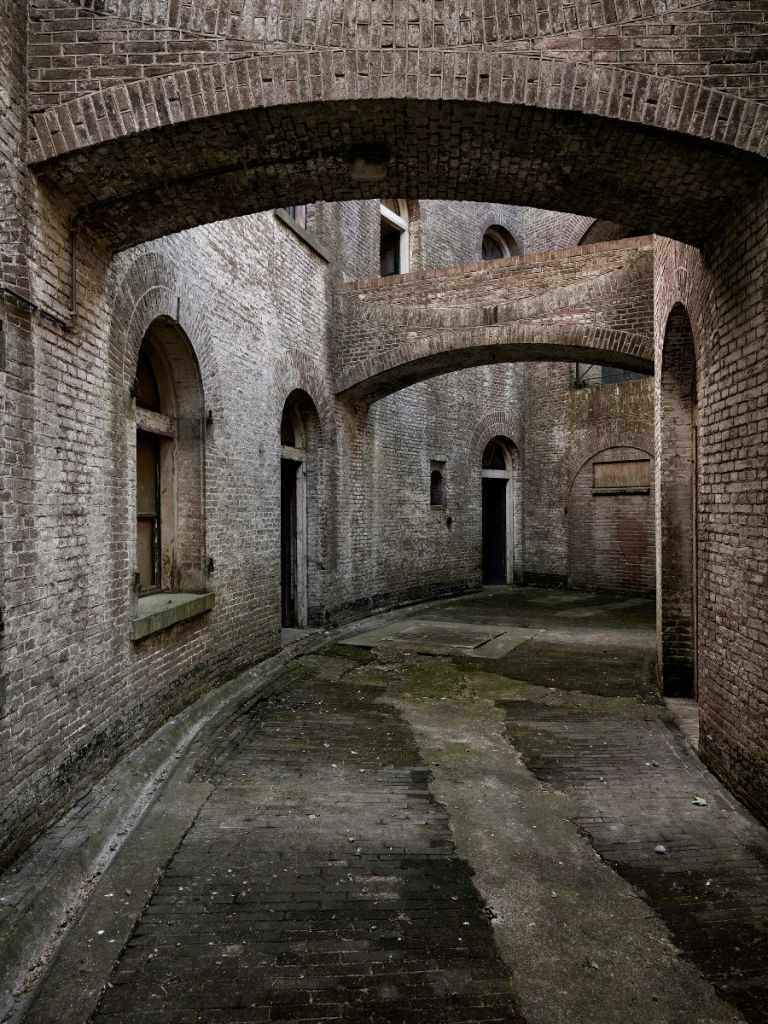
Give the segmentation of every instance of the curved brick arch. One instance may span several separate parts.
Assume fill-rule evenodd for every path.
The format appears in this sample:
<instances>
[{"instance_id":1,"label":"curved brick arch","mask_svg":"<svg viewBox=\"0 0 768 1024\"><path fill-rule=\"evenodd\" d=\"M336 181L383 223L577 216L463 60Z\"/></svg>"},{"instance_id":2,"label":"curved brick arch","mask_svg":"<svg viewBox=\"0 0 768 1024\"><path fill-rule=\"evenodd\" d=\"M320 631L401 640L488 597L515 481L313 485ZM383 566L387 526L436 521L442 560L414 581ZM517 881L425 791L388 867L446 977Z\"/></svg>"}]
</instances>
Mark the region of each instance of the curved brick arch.
<instances>
[{"instance_id":1,"label":"curved brick arch","mask_svg":"<svg viewBox=\"0 0 768 1024\"><path fill-rule=\"evenodd\" d=\"M120 385L129 386L132 381L140 346L150 324L161 317L166 317L178 324L190 342L201 369L204 385L210 386L216 378L216 366L212 332L207 312L198 305L196 293L187 276L179 273L174 264L157 253L149 252L134 258L113 287L114 301L110 328L109 351L111 379Z\"/></svg>"},{"instance_id":2,"label":"curved brick arch","mask_svg":"<svg viewBox=\"0 0 768 1024\"><path fill-rule=\"evenodd\" d=\"M337 413L334 397L330 394L321 369L310 356L298 350L292 349L282 355L275 365L271 390L276 423L278 429L284 405L291 393L295 391L303 391L313 403L319 420L321 440L331 438L336 425Z\"/></svg>"},{"instance_id":3,"label":"curved brick arch","mask_svg":"<svg viewBox=\"0 0 768 1024\"><path fill-rule=\"evenodd\" d=\"M628 448L645 451L653 460L655 451L653 425L622 420L617 420L599 426L588 432L565 455L558 466L557 475L559 482L559 504L565 508L576 477L585 464L601 452L616 448Z\"/></svg>"},{"instance_id":4,"label":"curved brick arch","mask_svg":"<svg viewBox=\"0 0 768 1024\"><path fill-rule=\"evenodd\" d=\"M37 117L29 156L45 183L53 185L111 235L117 248L201 223L296 202L374 197L382 193L452 199L472 199L568 210L629 224L641 222L661 233L699 244L763 172L768 143L764 106L696 85L620 69L511 53L392 49L280 53L196 67L95 92L50 109ZM354 180L351 169L357 156L372 153L389 153L386 182ZM494 161L485 160L485 138L493 139ZM425 148L435 156L424 161Z\"/></svg>"},{"instance_id":5,"label":"curved brick arch","mask_svg":"<svg viewBox=\"0 0 768 1024\"><path fill-rule=\"evenodd\" d=\"M467 0L460 6L437 11L432 4L411 5L407 20L395 17L391 9L353 5L341 15L332 0L315 0L310 9L295 0L274 7L254 5L253 0L187 0L182 4L137 5L136 0L72 0L75 6L115 18L132 19L147 28L167 29L216 36L231 41L317 47L338 45L342 38L350 42L380 38L384 45L404 45L416 39L440 39L446 45L465 45L550 36L575 31L584 33L679 12L701 6L701 0L626 0L619 6L612 2L570 4L566 10L562 0L540 0L535 4L509 0L490 7L481 0Z\"/></svg>"},{"instance_id":6,"label":"curved brick arch","mask_svg":"<svg viewBox=\"0 0 768 1024\"><path fill-rule=\"evenodd\" d=\"M343 370L337 377L336 392L340 399L369 403L423 380L461 369L500 362L543 361L572 361L614 366L644 372L652 372L653 365L650 341L636 334L569 323L550 325L536 324L503 325L463 330L411 330L409 340L386 352L373 355Z\"/></svg>"},{"instance_id":7,"label":"curved brick arch","mask_svg":"<svg viewBox=\"0 0 768 1024\"><path fill-rule=\"evenodd\" d=\"M522 449L516 438L516 428L503 412L497 411L487 415L480 420L473 431L469 446L475 464L480 465L485 448L493 438L500 436L509 441L517 451L518 464L517 469L521 471L523 463Z\"/></svg>"}]
</instances>

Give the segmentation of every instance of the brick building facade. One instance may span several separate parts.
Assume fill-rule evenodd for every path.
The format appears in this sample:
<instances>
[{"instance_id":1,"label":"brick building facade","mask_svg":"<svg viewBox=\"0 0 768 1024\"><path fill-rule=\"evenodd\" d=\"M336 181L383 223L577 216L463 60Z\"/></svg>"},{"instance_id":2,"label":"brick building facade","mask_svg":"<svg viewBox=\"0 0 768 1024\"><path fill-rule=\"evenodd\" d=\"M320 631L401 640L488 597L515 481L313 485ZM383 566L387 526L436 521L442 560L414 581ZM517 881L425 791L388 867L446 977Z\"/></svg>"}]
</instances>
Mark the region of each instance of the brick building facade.
<instances>
[{"instance_id":1,"label":"brick building facade","mask_svg":"<svg viewBox=\"0 0 768 1024\"><path fill-rule=\"evenodd\" d=\"M516 582L639 591L658 588L660 677L669 690L698 687L703 756L754 809L768 814L766 787L766 492L768 358L765 354L766 126L762 50L768 14L765 4L677 3L667 0L586 4L514 2L485 19L471 4L466 18L393 4L382 10L362 4L341 24L331 5L319 4L312 20L287 3L282 17L250 0L157 4L146 0L36 0L5 6L0 15L0 240L3 406L0 440L3 590L0 847L6 860L122 753L195 696L280 646L282 562L286 486L302 521L302 574L290 615L318 625L481 585L481 474L488 443L503 438L511 508L506 570ZM408 197L398 208L409 228L407 275L380 280L381 195ZM140 511L150 534L154 513L164 525L148 548L151 581L137 579L137 508L145 498L137 461L137 428L154 454L157 491ZM656 380L574 387L597 379L591 365L655 372ZM481 263L483 238L490 227L510 254L497 263ZM156 377L157 401L144 401L136 380L142 358ZM291 203L312 204L295 218L268 211ZM163 606L154 589L180 597Z\"/></svg>"}]
</instances>

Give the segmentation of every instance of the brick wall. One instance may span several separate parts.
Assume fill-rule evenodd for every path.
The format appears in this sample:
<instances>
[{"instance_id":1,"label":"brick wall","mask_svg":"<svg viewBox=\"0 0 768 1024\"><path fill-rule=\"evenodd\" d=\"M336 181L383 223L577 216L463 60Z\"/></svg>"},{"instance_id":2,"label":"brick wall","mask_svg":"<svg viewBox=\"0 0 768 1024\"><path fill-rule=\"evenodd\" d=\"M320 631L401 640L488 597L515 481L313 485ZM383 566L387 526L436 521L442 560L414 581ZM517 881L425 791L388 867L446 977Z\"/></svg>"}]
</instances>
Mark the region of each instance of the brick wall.
<instances>
[{"instance_id":1,"label":"brick wall","mask_svg":"<svg viewBox=\"0 0 768 1024\"><path fill-rule=\"evenodd\" d=\"M475 46L497 47L519 53L545 53L567 62L581 61L676 78L756 99L766 99L765 43L768 32L768 14L762 4L740 1L629 3L522 3L508 12L469 4L460 14L432 7L356 4L342 18L330 2L314 5L311 18L300 3L285 4L278 8L249 0L212 4L207 0L181 4L121 2L90 3L85 0L33 0L30 6L30 96L32 109L41 109L121 83L148 79L168 72L250 56L267 47L272 50L351 46L361 48Z\"/></svg>"},{"instance_id":2,"label":"brick wall","mask_svg":"<svg viewBox=\"0 0 768 1024\"><path fill-rule=\"evenodd\" d=\"M699 436L697 519L697 679L701 721L700 751L705 761L758 813L768 818L768 631L768 576L766 564L768 508L764 484L768 447L768 363L764 342L766 327L766 243L768 224L768 195L763 185L734 214L715 249L706 255L671 241L659 249L656 297L657 368L660 362L670 312L680 302L690 317L696 353ZM658 425L665 393L659 386L656 399ZM659 577L658 609L664 608L663 577ZM665 482L661 464L657 464L657 489L663 489Z\"/></svg>"}]
</instances>

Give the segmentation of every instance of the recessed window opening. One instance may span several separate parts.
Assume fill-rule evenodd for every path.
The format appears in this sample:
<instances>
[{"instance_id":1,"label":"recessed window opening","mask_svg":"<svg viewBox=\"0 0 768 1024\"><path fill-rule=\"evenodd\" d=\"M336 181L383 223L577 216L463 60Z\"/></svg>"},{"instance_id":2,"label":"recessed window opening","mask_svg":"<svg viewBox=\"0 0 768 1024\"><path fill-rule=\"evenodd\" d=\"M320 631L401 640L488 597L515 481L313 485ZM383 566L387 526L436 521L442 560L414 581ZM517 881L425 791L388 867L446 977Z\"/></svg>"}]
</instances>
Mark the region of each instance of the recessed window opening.
<instances>
[{"instance_id":1,"label":"recessed window opening","mask_svg":"<svg viewBox=\"0 0 768 1024\"><path fill-rule=\"evenodd\" d=\"M142 343L137 361L135 383L135 500L136 534L134 589L138 597L160 592L200 592L204 590L205 570L203 495L203 457L204 403L197 362L190 344L179 327L168 319L161 318L150 327Z\"/></svg>"},{"instance_id":2,"label":"recessed window opening","mask_svg":"<svg viewBox=\"0 0 768 1024\"><path fill-rule=\"evenodd\" d=\"M161 589L160 516L161 497L160 472L160 439L155 435L142 431L137 431L136 454L137 500L137 556L138 592L144 594L156 592Z\"/></svg>"},{"instance_id":3,"label":"recessed window opening","mask_svg":"<svg viewBox=\"0 0 768 1024\"><path fill-rule=\"evenodd\" d=\"M486 229L482 241L482 261L490 261L520 255L520 249L511 233L501 226L493 226Z\"/></svg>"},{"instance_id":4,"label":"recessed window opening","mask_svg":"<svg viewBox=\"0 0 768 1024\"><path fill-rule=\"evenodd\" d=\"M430 483L430 506L435 507L444 507L446 503L445 496L445 462L431 462Z\"/></svg>"},{"instance_id":5,"label":"recessed window opening","mask_svg":"<svg viewBox=\"0 0 768 1024\"><path fill-rule=\"evenodd\" d=\"M406 273L410 270L410 258L408 220L406 204L402 200L382 199L380 207L380 276L389 276Z\"/></svg>"}]
</instances>

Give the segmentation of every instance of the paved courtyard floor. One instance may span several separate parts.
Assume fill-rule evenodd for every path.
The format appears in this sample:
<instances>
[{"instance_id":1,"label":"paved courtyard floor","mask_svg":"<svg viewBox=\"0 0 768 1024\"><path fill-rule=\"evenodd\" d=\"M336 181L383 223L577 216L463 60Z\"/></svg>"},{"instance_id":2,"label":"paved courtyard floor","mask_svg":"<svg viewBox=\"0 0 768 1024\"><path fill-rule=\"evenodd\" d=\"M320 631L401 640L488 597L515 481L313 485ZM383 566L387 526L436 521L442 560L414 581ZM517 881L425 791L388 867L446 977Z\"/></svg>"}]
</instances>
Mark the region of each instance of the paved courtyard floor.
<instances>
[{"instance_id":1,"label":"paved courtyard floor","mask_svg":"<svg viewBox=\"0 0 768 1024\"><path fill-rule=\"evenodd\" d=\"M245 698L205 728L93 890L83 912L68 932L23 1017L27 1024L216 1024L337 1021L376 1024L511 1022L534 1024L701 1024L768 1020L768 836L704 768L653 685L654 609L648 600L505 588L403 612L367 638L363 631L293 660L270 695Z\"/></svg>"}]
</instances>

